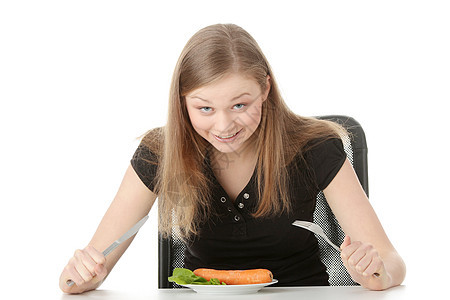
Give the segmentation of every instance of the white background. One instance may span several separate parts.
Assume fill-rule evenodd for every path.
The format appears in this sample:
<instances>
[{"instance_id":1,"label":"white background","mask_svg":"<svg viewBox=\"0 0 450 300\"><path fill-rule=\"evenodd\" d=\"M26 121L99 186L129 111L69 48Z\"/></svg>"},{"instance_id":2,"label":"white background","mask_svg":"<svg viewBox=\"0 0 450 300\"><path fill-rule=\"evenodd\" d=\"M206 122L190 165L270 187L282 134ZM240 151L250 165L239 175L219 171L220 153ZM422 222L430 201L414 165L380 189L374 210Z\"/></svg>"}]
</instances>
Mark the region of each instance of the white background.
<instances>
[{"instance_id":1,"label":"white background","mask_svg":"<svg viewBox=\"0 0 450 300\"><path fill-rule=\"evenodd\" d=\"M57 278L74 250L87 244L114 195L141 135L148 129L164 125L170 78L178 56L189 37L202 27L216 23L237 23L253 35L268 58L286 101L295 112L304 115L345 114L355 117L365 129L369 148L370 198L390 238L407 263L408 271L406 285L436 284L443 281L449 269L447 246L442 235L447 233L448 167L446 103L450 98L450 17L447 1L192 1L2 1L0 5L0 238L1 290L26 291L56 299L60 297ZM155 208L151 211L151 217L101 288L138 291L157 288L157 242Z\"/></svg>"}]
</instances>

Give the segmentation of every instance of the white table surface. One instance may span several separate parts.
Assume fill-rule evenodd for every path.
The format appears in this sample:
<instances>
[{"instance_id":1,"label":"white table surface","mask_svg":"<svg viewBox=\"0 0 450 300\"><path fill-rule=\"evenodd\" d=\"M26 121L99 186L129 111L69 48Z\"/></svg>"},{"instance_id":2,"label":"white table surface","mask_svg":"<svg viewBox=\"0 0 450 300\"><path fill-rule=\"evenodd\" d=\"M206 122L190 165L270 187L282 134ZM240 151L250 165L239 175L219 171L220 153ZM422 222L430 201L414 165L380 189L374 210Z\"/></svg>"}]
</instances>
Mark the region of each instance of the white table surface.
<instances>
[{"instance_id":1,"label":"white table surface","mask_svg":"<svg viewBox=\"0 0 450 300\"><path fill-rule=\"evenodd\" d=\"M445 294L441 293L433 288L418 288L406 286L399 286L383 291L371 291L361 287L266 287L254 294L240 295L213 295L199 294L189 289L155 289L140 293L134 292L107 290L101 290L93 291L79 295L73 295L61 294L60 300L85 300L89 299L134 300L153 299L157 300L180 299L194 299L198 300L205 299L213 299L217 300L224 299L265 299L284 300L299 299L303 300L308 299L320 300L331 299L335 300L340 299L350 300L354 299L363 300L390 300L413 299L418 299L417 297L422 295L428 298L434 294L444 296Z\"/></svg>"}]
</instances>

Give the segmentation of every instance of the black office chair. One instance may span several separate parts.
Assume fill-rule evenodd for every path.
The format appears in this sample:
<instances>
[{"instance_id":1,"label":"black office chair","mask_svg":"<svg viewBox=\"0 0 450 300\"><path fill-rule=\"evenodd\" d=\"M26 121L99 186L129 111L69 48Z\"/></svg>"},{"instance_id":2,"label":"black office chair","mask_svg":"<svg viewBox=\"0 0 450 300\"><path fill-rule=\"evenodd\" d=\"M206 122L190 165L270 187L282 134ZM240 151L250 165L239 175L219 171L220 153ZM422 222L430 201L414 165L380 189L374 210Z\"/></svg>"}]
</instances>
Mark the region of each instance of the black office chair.
<instances>
[{"instance_id":1,"label":"black office chair","mask_svg":"<svg viewBox=\"0 0 450 300\"><path fill-rule=\"evenodd\" d=\"M359 123L351 117L339 115L330 115L317 117L319 119L331 120L344 126L351 135L342 138L345 151L356 172L361 184L368 196L368 179L367 146L364 131ZM187 249L175 230L169 238L163 238L159 235L159 265L158 284L159 288L174 288L181 287L176 284L168 282L167 278L172 274L174 268L180 267L184 267L184 251ZM321 259L327 268L329 276L329 283L333 286L339 286L358 285L351 278L344 266L340 258L340 253L326 243L322 238L318 237ZM314 213L314 222L321 226L326 234L332 242L339 246L342 243L345 236L342 230L330 208L322 192L320 192L317 197L316 209Z\"/></svg>"},{"instance_id":2,"label":"black office chair","mask_svg":"<svg viewBox=\"0 0 450 300\"><path fill-rule=\"evenodd\" d=\"M367 196L369 196L368 183L367 145L364 131L359 123L354 119L350 117L339 115L318 116L318 119L330 120L340 124L348 130L350 136L342 137L345 152L352 165ZM358 285L351 277L345 268L340 257L340 253L334 249L325 241L322 238L318 237L321 259L327 268L329 276L329 283L333 286L345 286ZM323 193L320 192L317 197L316 208L314 214L314 222L323 228L325 233L334 244L340 246L344 239L345 235L327 202Z\"/></svg>"}]
</instances>

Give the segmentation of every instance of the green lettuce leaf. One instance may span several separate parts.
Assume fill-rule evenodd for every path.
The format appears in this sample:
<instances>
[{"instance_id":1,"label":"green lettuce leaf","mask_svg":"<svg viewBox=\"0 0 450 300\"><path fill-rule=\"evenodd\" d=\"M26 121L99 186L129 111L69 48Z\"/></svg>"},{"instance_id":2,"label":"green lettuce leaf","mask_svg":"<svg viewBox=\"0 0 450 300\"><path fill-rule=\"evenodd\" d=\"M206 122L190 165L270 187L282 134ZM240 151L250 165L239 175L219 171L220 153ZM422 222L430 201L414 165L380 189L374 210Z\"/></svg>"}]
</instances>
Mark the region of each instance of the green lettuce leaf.
<instances>
[{"instance_id":1,"label":"green lettuce leaf","mask_svg":"<svg viewBox=\"0 0 450 300\"><path fill-rule=\"evenodd\" d=\"M202 277L198 276L195 275L191 270L183 268L174 268L172 276L168 277L168 281L170 282L174 282L181 285L189 284L210 285L225 285L224 281L221 283L218 279L214 278L213 278L209 281Z\"/></svg>"}]
</instances>

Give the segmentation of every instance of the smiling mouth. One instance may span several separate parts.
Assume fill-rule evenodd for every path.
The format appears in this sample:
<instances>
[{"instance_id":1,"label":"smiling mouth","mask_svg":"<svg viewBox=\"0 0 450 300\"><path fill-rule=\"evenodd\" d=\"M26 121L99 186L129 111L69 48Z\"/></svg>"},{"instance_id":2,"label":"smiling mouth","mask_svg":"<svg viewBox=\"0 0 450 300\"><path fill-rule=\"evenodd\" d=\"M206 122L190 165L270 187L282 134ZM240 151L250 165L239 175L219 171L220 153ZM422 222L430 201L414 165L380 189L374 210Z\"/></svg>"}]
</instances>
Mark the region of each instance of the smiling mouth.
<instances>
[{"instance_id":1,"label":"smiling mouth","mask_svg":"<svg viewBox=\"0 0 450 300\"><path fill-rule=\"evenodd\" d=\"M242 129L237 132L236 133L224 136L215 135L214 133L214 137L218 140L222 142L229 142L234 140L239 134L242 130Z\"/></svg>"}]
</instances>

